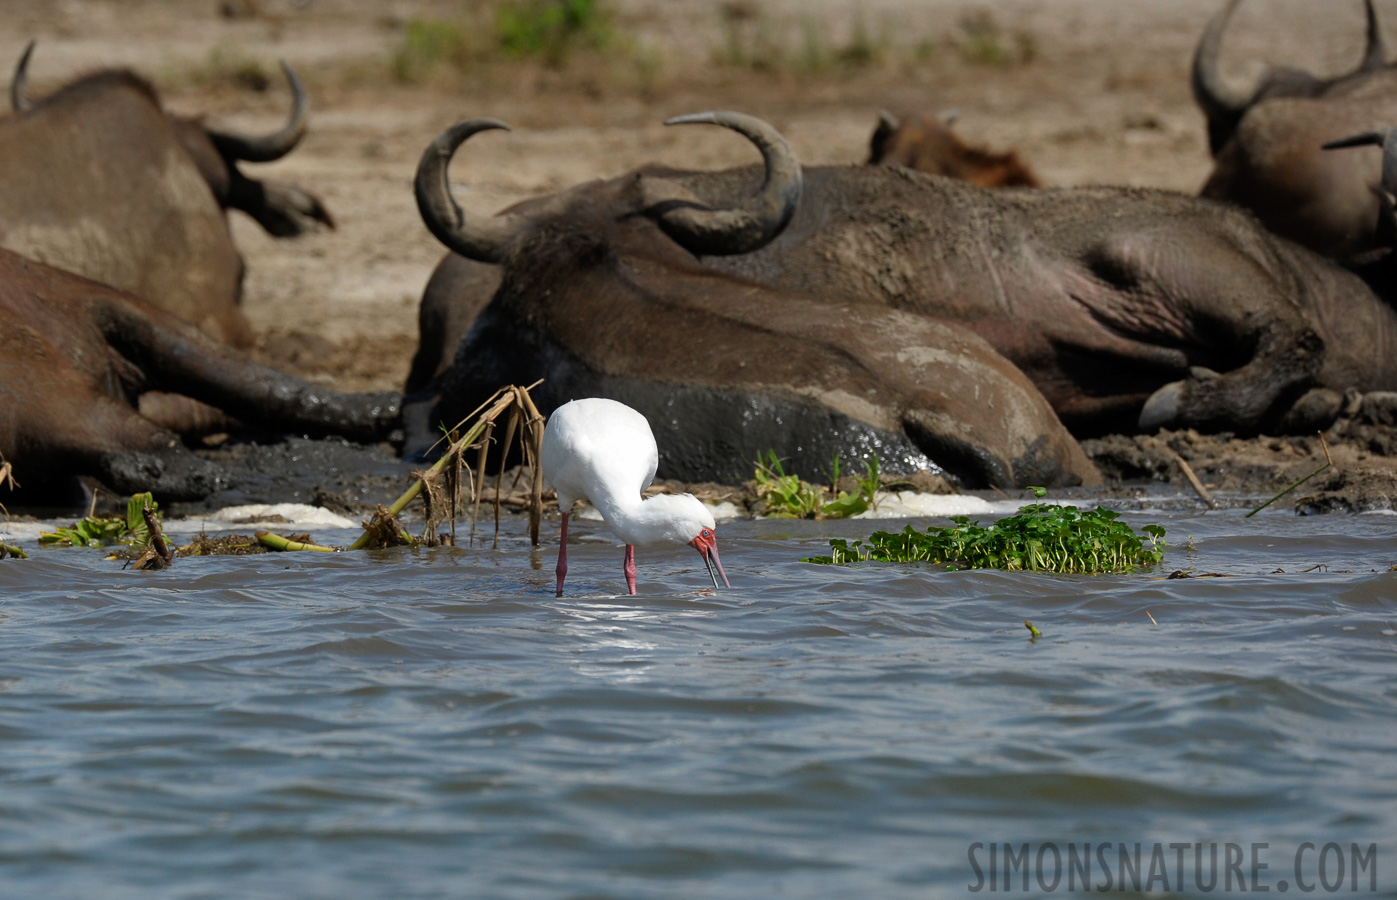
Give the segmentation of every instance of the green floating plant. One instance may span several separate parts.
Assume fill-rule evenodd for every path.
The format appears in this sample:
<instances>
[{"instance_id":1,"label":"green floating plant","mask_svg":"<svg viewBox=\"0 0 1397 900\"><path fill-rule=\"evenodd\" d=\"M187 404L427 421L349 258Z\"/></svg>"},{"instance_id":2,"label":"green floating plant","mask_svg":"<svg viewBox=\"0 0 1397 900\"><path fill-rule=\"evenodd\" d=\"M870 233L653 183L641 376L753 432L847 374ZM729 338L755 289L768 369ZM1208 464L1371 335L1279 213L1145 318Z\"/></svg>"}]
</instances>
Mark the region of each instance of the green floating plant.
<instances>
[{"instance_id":1,"label":"green floating plant","mask_svg":"<svg viewBox=\"0 0 1397 900\"><path fill-rule=\"evenodd\" d=\"M758 496L768 504L768 516L780 518L809 518L816 519L852 517L876 506L876 495L879 485L879 462L875 453L866 463L863 476L855 478L855 492L835 491L841 475L841 462L838 452L834 454L828 474L831 485L828 498L823 489L806 482L794 473L786 474L781 460L772 449L757 459L754 475Z\"/></svg>"},{"instance_id":2,"label":"green floating plant","mask_svg":"<svg viewBox=\"0 0 1397 900\"><path fill-rule=\"evenodd\" d=\"M994 568L1012 571L1040 571L1090 574L1123 572L1160 563L1163 557L1165 529L1157 525L1143 526L1144 538L1137 534L1113 511L1101 508L1084 511L1076 507L1036 503L1021 508L1018 513L984 527L964 516L951 517L955 525L919 531L909 524L900 532L874 532L867 541L830 540L831 556L806 558L805 562L840 565L865 561L898 562L927 562L952 569Z\"/></svg>"},{"instance_id":3,"label":"green floating plant","mask_svg":"<svg viewBox=\"0 0 1397 900\"><path fill-rule=\"evenodd\" d=\"M114 516L110 517L88 516L68 527L59 526L54 532L40 534L39 539L41 544L53 546L97 547L119 543L140 546L149 541L149 531L141 510L148 505L153 510L158 510L158 505L149 492L133 495L129 500L126 517Z\"/></svg>"}]
</instances>

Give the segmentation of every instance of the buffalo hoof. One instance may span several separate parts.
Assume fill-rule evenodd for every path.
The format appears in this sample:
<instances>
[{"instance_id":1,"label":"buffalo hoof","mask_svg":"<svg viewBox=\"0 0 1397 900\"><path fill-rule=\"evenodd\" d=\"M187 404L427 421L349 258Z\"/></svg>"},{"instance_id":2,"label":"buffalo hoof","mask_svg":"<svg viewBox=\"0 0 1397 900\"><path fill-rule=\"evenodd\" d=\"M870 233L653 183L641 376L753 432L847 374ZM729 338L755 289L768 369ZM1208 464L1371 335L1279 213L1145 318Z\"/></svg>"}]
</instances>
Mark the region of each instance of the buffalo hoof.
<instances>
[{"instance_id":1,"label":"buffalo hoof","mask_svg":"<svg viewBox=\"0 0 1397 900\"><path fill-rule=\"evenodd\" d=\"M1311 433L1327 429L1338 417L1344 405L1345 396L1331 389L1323 388L1315 388L1302 395L1281 419L1278 430L1284 434L1298 434Z\"/></svg>"},{"instance_id":2,"label":"buffalo hoof","mask_svg":"<svg viewBox=\"0 0 1397 900\"><path fill-rule=\"evenodd\" d=\"M1365 421L1378 425L1388 425L1397 424L1397 393L1386 391L1374 391L1363 394L1359 413Z\"/></svg>"},{"instance_id":3,"label":"buffalo hoof","mask_svg":"<svg viewBox=\"0 0 1397 900\"><path fill-rule=\"evenodd\" d=\"M1185 385L1183 380L1164 385L1148 398L1141 411L1137 423L1138 431L1146 433L1151 433L1172 426L1178 414L1181 396Z\"/></svg>"}]
</instances>

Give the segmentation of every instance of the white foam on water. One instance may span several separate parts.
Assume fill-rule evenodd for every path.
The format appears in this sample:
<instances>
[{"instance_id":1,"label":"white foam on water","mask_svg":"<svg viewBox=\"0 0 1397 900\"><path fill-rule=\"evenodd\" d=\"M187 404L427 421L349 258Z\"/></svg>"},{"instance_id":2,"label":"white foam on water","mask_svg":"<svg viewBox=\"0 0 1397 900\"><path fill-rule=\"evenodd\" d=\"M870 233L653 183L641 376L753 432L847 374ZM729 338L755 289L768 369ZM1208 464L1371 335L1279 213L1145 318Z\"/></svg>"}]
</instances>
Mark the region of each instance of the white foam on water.
<instances>
[{"instance_id":1,"label":"white foam on water","mask_svg":"<svg viewBox=\"0 0 1397 900\"><path fill-rule=\"evenodd\" d=\"M329 530L358 529L360 524L321 507L306 504L283 503L279 504L254 504L226 507L206 516L162 519L162 530L168 534L196 534L202 532L214 533L241 530L284 530L292 528ZM0 538L8 541L37 540L41 533L52 532L58 527L71 525L75 518L48 520L0 522Z\"/></svg>"}]
</instances>

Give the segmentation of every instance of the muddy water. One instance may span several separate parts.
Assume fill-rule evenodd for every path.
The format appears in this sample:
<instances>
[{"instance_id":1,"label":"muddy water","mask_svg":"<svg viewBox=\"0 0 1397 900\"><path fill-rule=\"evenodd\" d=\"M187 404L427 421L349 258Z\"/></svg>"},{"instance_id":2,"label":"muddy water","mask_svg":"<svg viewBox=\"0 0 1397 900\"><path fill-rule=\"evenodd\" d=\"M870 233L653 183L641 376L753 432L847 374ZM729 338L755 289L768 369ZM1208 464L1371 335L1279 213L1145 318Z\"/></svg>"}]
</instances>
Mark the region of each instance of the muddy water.
<instances>
[{"instance_id":1,"label":"muddy water","mask_svg":"<svg viewBox=\"0 0 1397 900\"><path fill-rule=\"evenodd\" d=\"M731 522L718 529L733 591L712 592L699 559L689 549L641 553L639 597L619 596L621 552L593 523L578 523L567 597L551 595L553 553L508 536L498 549L186 559L166 573L125 573L93 551L36 551L29 561L0 561L0 895L8 898L321 897L926 897L962 895L988 875L988 845L1082 846L1125 843L1143 842L1146 871L1153 843L1238 843L1249 856L1258 842L1272 892L1303 842L1377 843L1377 887L1392 892L1397 864L1397 572L1397 518L1162 512L1128 514L1132 524L1164 523L1172 543L1162 572L1118 577L1060 577L867 565L838 571L799 563L832 536L866 535L868 523ZM1163 580L1175 568L1235 577ZM316 535L343 544L351 531ZM1030 641L1025 617L1044 633Z\"/></svg>"}]
</instances>

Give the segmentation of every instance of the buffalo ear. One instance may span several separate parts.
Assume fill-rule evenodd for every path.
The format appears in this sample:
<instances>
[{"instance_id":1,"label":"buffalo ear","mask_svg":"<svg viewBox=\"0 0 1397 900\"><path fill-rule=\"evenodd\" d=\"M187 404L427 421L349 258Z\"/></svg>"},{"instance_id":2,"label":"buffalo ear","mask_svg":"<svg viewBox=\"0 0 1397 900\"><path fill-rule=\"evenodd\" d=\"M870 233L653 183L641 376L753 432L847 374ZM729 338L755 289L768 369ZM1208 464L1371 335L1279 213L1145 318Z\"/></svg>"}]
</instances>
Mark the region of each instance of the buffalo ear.
<instances>
[{"instance_id":1,"label":"buffalo ear","mask_svg":"<svg viewBox=\"0 0 1397 900\"><path fill-rule=\"evenodd\" d=\"M891 137L900 129L901 125L899 118L887 110L882 108L879 113L877 124L870 140L870 154L868 164L875 164L881 161L886 154L886 146Z\"/></svg>"}]
</instances>

